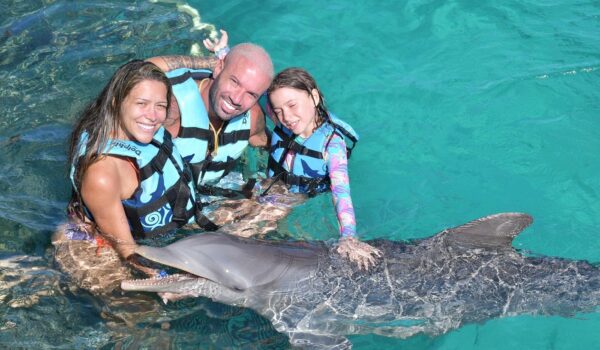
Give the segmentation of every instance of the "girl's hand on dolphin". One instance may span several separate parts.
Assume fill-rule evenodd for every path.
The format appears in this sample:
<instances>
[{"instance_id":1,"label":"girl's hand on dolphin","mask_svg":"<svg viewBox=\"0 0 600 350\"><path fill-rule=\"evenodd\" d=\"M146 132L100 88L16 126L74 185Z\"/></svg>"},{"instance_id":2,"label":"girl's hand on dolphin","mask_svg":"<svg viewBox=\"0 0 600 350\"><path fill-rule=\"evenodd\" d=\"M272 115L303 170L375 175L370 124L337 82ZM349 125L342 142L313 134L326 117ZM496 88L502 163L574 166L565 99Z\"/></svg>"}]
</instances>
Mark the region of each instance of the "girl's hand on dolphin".
<instances>
[{"instance_id":1,"label":"girl's hand on dolphin","mask_svg":"<svg viewBox=\"0 0 600 350\"><path fill-rule=\"evenodd\" d=\"M351 261L357 263L360 269L368 270L371 266L375 266L376 262L376 257L381 257L381 253L378 249L358 240L354 237L342 237L338 243L337 252L341 255L348 258Z\"/></svg>"},{"instance_id":2,"label":"girl's hand on dolphin","mask_svg":"<svg viewBox=\"0 0 600 350\"><path fill-rule=\"evenodd\" d=\"M224 59L229 50L228 45L228 36L227 32L221 29L220 31L221 37L213 40L209 38L203 39L203 43L207 50L214 52L216 56L220 59Z\"/></svg>"}]
</instances>

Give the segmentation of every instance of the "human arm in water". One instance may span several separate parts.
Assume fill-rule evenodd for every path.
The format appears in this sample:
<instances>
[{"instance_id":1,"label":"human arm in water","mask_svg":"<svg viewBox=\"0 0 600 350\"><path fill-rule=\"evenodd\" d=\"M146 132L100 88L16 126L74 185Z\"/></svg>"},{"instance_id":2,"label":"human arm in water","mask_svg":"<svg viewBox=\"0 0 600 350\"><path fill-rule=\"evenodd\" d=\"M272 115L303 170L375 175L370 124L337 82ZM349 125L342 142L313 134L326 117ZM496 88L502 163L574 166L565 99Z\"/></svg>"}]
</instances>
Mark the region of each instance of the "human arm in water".
<instances>
[{"instance_id":1,"label":"human arm in water","mask_svg":"<svg viewBox=\"0 0 600 350\"><path fill-rule=\"evenodd\" d=\"M150 276L157 274L157 270L146 267L138 262L138 258L134 251L137 245L134 239L121 201L131 197L138 186L137 173L128 161L123 158L107 156L89 166L82 179L81 190L82 199L93 217L99 233L102 238L109 242L121 258L134 268L139 270Z\"/></svg>"},{"instance_id":2,"label":"human arm in water","mask_svg":"<svg viewBox=\"0 0 600 350\"><path fill-rule=\"evenodd\" d=\"M354 210L350 192L350 186L348 173L346 147L344 140L339 135L333 135L326 151L326 155L328 163L331 186L332 196L337 215L341 237L337 248L337 252L342 255L357 263L359 267L368 270L370 266L375 265L375 259L381 255L380 251L366 243L359 241L356 237L356 223Z\"/></svg>"},{"instance_id":3,"label":"human arm in water","mask_svg":"<svg viewBox=\"0 0 600 350\"><path fill-rule=\"evenodd\" d=\"M167 55L165 56L157 56L147 59L146 61L152 62L162 70L168 72L180 68L200 69L205 68L212 69L219 61L219 59L215 57L202 57L196 56L174 55Z\"/></svg>"}]
</instances>

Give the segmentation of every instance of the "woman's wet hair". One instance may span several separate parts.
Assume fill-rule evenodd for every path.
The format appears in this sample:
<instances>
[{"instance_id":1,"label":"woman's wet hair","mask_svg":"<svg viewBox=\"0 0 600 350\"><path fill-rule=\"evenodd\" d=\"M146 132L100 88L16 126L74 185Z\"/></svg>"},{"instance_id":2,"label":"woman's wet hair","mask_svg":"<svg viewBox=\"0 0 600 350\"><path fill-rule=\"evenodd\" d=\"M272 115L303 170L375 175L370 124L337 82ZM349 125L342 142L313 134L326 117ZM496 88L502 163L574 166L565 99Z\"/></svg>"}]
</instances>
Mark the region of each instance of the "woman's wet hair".
<instances>
[{"instance_id":1,"label":"woman's wet hair","mask_svg":"<svg viewBox=\"0 0 600 350\"><path fill-rule=\"evenodd\" d=\"M280 88L288 87L307 92L312 100L312 90L315 89L319 96L319 103L315 104L317 110L316 125L315 129L322 125L324 121L328 119L328 113L324 97L319 89L315 80L306 70L296 67L291 67L283 70L276 75L267 91L269 95L274 91Z\"/></svg>"},{"instance_id":2,"label":"woman's wet hair","mask_svg":"<svg viewBox=\"0 0 600 350\"><path fill-rule=\"evenodd\" d=\"M124 101L134 87L143 81L149 80L161 82L167 87L167 111L169 111L172 92L170 82L163 71L151 62L139 60L132 60L118 68L96 99L86 106L77 119L71 134L68 155L69 165L75 167L74 182L78 191L74 191L68 211L72 213L73 205L79 205L78 213L81 209L79 193L82 176L92 163L100 159L110 139L117 135L121 122L120 110ZM87 141L84 145L80 145L80 140L83 132L87 132ZM85 146L85 153L79 154L81 146Z\"/></svg>"}]
</instances>

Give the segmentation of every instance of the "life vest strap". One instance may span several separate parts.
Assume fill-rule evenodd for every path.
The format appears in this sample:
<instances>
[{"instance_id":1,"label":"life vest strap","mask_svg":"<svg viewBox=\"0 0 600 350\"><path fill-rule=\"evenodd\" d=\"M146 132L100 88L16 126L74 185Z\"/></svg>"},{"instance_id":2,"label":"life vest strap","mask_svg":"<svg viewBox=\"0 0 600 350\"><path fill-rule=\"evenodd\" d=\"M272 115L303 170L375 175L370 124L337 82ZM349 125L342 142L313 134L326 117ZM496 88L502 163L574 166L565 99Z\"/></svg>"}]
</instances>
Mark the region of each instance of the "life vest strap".
<instances>
[{"instance_id":1,"label":"life vest strap","mask_svg":"<svg viewBox=\"0 0 600 350\"><path fill-rule=\"evenodd\" d=\"M252 197L253 194L252 191L256 182L256 178L250 178L244 185L240 190L228 189L207 185L200 185L197 187L198 193L203 195L210 196L217 196L224 197L232 199L240 199L244 198L248 199Z\"/></svg>"},{"instance_id":2,"label":"life vest strap","mask_svg":"<svg viewBox=\"0 0 600 350\"><path fill-rule=\"evenodd\" d=\"M168 203L170 204L173 211L175 208L175 203L176 203L180 193L187 194L189 199L190 190L187 184L181 177L177 183L166 191L164 196L159 199L138 207L134 207L139 217L142 217L156 211L161 208ZM183 188L187 188L187 191Z\"/></svg>"},{"instance_id":3,"label":"life vest strap","mask_svg":"<svg viewBox=\"0 0 600 350\"><path fill-rule=\"evenodd\" d=\"M323 159L322 152L318 151L312 150L300 144L292 139L288 142L284 141L279 141L272 146L276 149L281 147L287 151L286 153L293 150L296 154L300 154L309 156L313 158Z\"/></svg>"},{"instance_id":4,"label":"life vest strap","mask_svg":"<svg viewBox=\"0 0 600 350\"><path fill-rule=\"evenodd\" d=\"M162 173L165 165L167 161L170 157L173 151L173 144L169 133L165 133L163 139L162 143L157 141L153 139L151 142L152 145L156 146L159 150L155 157L147 164L140 169L140 182L150 178L153 174L158 173Z\"/></svg>"},{"instance_id":5,"label":"life vest strap","mask_svg":"<svg viewBox=\"0 0 600 350\"><path fill-rule=\"evenodd\" d=\"M144 237L151 234L152 235L163 234L171 230L184 226L195 213L194 209L186 210L187 204L192 196L191 190L189 186L191 179L189 173L179 167L172 154L172 145L170 136L167 136L164 143L159 146L160 150L156 158L165 155L168 160L170 158L180 176L177 182L165 192L161 198L145 205L137 207L124 206L128 219L131 224L134 235ZM160 209L168 203L170 205L173 215L170 223L162 227L146 232L144 232L140 219L145 216ZM162 172L162 168L155 171Z\"/></svg>"},{"instance_id":6,"label":"life vest strap","mask_svg":"<svg viewBox=\"0 0 600 350\"><path fill-rule=\"evenodd\" d=\"M215 231L219 229L219 226L217 225L205 216L202 212L204 205L201 201L198 200L195 204L195 222L202 228L207 231Z\"/></svg>"},{"instance_id":7,"label":"life vest strap","mask_svg":"<svg viewBox=\"0 0 600 350\"><path fill-rule=\"evenodd\" d=\"M135 207L125 207L126 216L127 216L132 227L132 234L135 239L141 239L163 235L167 233L171 232L187 224L187 222L177 221L174 219L169 223L167 225L161 226L149 231L144 231L140 221ZM194 207L186 212L186 216L190 217L194 216L195 212Z\"/></svg>"},{"instance_id":8,"label":"life vest strap","mask_svg":"<svg viewBox=\"0 0 600 350\"><path fill-rule=\"evenodd\" d=\"M219 144L221 145L232 144L238 141L239 140L248 140L250 137L250 130L246 129L244 130L237 130L230 132L226 132L219 135Z\"/></svg>"},{"instance_id":9,"label":"life vest strap","mask_svg":"<svg viewBox=\"0 0 600 350\"><path fill-rule=\"evenodd\" d=\"M202 139L206 140L210 137L212 137L212 132L209 131L209 130L196 127L185 127L181 126L178 136L178 137L187 138L191 138Z\"/></svg>"},{"instance_id":10,"label":"life vest strap","mask_svg":"<svg viewBox=\"0 0 600 350\"><path fill-rule=\"evenodd\" d=\"M185 73L178 76L173 77L169 78L171 85L177 85L185 82L189 79L191 78L195 80L201 80L203 79L212 77L212 73L209 71L196 71L194 72L189 70L185 72Z\"/></svg>"},{"instance_id":11,"label":"life vest strap","mask_svg":"<svg viewBox=\"0 0 600 350\"><path fill-rule=\"evenodd\" d=\"M349 159L351 155L352 151L356 145L358 141L358 139L352 134L342 127L336 124L334 124L335 129L334 132L344 139L347 139L353 142L350 146L348 142L345 142L346 145L347 159Z\"/></svg>"},{"instance_id":12,"label":"life vest strap","mask_svg":"<svg viewBox=\"0 0 600 350\"><path fill-rule=\"evenodd\" d=\"M278 176L285 184L290 185L303 186L308 187L310 192L310 188L315 188L322 184L330 184L330 178L326 176L319 178L314 178L298 175L293 174L284 169L282 165L274 158L270 155L268 162L268 166L270 170L272 170L275 175L273 176Z\"/></svg>"},{"instance_id":13,"label":"life vest strap","mask_svg":"<svg viewBox=\"0 0 600 350\"><path fill-rule=\"evenodd\" d=\"M216 162L209 158L206 159L198 163L192 164L189 165L191 169L193 176L194 181L197 185L201 182L205 172L210 171L214 172L223 171L223 176L227 175L230 171L234 169L236 164L236 160L231 157L227 157L227 160L223 162Z\"/></svg>"}]
</instances>

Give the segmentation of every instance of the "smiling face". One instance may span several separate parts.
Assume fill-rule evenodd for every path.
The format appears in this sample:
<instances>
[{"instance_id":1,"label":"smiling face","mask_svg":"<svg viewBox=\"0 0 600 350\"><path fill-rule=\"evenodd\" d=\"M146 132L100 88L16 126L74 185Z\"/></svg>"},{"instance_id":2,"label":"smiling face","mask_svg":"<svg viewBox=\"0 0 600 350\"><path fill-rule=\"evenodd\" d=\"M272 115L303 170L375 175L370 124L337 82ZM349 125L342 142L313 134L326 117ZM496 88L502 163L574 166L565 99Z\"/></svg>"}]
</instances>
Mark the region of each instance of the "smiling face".
<instances>
[{"instance_id":1,"label":"smiling face","mask_svg":"<svg viewBox=\"0 0 600 350\"><path fill-rule=\"evenodd\" d=\"M236 116L244 113L250 109L255 104L262 93L266 90L270 83L271 77L255 63L243 56L238 55L225 63L221 61L214 71L213 76L215 79L212 84L209 91L209 102L210 109L209 113L214 114L224 121L229 120Z\"/></svg>"},{"instance_id":2,"label":"smiling face","mask_svg":"<svg viewBox=\"0 0 600 350\"><path fill-rule=\"evenodd\" d=\"M120 125L117 138L145 143L149 143L166 118L167 112L167 88L164 83L159 81L146 79L141 81L133 87L121 105L120 112Z\"/></svg>"},{"instance_id":3,"label":"smiling face","mask_svg":"<svg viewBox=\"0 0 600 350\"><path fill-rule=\"evenodd\" d=\"M319 95L316 89L313 89L310 94L307 91L288 87L281 87L270 92L269 98L273 112L281 123L295 134L307 139L313 132L316 127L317 119L317 111L316 106L319 102Z\"/></svg>"}]
</instances>

